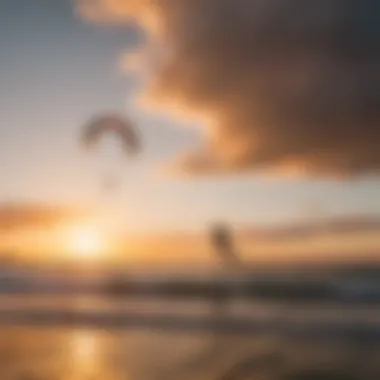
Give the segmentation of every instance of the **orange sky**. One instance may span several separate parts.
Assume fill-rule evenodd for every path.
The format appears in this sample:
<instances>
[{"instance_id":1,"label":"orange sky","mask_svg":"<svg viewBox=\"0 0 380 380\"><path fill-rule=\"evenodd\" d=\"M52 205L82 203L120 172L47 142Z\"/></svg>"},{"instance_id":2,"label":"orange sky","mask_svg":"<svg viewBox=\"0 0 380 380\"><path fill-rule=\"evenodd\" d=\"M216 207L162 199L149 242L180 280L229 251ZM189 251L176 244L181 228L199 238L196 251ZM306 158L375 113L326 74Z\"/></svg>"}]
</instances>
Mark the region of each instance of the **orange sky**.
<instances>
[{"instance_id":1,"label":"orange sky","mask_svg":"<svg viewBox=\"0 0 380 380\"><path fill-rule=\"evenodd\" d=\"M259 226L288 225L302 217L315 216L380 215L378 177L354 175L380 172L378 102L379 30L376 17L362 18L367 12L365 2L350 3L347 7L327 7L316 2L295 12L291 2L271 1L257 2L231 0L209 2L182 0L162 1L157 8L152 0L92 0L29 2L14 0L0 3L1 40L2 44L0 124L0 182L2 186L0 199L0 249L21 259L88 264L92 262L162 263L166 265L215 262L207 239L207 224L216 218L235 225ZM289 233L279 238L271 229L266 235L241 233L237 226L238 247L243 259L268 261L330 259L368 256L380 251L379 224L368 228L335 229L306 236ZM143 154L131 164L107 153L111 145L102 144L94 155L86 155L78 144L78 133L90 117L110 109L124 115L134 123L143 143ZM90 201L113 207L118 217L84 218L69 207L46 206L48 202L83 204ZM117 64L130 52L141 54L141 71L121 73ZM115 196L103 195L103 179L109 175L118 177L122 186ZM162 178L153 174L162 165L176 168L190 176L184 178ZM307 176L286 178L276 175L294 166ZM356 35L362 36L366 54L354 63L349 59L359 53ZM32 204L7 204L10 199L28 200ZM141 94L145 97L153 108L140 107ZM320 38L315 35L316 26L321 31ZM342 181L349 174L356 179ZM186 232L173 232L177 227Z\"/></svg>"},{"instance_id":2,"label":"orange sky","mask_svg":"<svg viewBox=\"0 0 380 380\"><path fill-rule=\"evenodd\" d=\"M21 221L19 228L14 225L12 230L1 230L0 247L6 256L33 263L69 263L81 266L90 266L96 264L113 264L122 263L131 267L144 264L174 266L188 265L205 266L214 265L216 261L208 239L207 231L169 232L165 234L144 234L137 235L117 232L99 223L99 219L89 217L85 219L72 218L62 219L61 213L57 213L57 219L54 224L50 218L48 225L40 225L41 219L36 220L36 224L31 223L27 226ZM331 222L330 229L321 230L321 224L308 222L303 223L309 230L308 234L300 234L294 227L284 226L279 229L259 227L247 229L237 228L235 232L237 250L244 261L251 262L270 262L352 260L375 258L380 249L380 227L377 220L364 222L358 219L353 226L347 227L343 220Z\"/></svg>"}]
</instances>

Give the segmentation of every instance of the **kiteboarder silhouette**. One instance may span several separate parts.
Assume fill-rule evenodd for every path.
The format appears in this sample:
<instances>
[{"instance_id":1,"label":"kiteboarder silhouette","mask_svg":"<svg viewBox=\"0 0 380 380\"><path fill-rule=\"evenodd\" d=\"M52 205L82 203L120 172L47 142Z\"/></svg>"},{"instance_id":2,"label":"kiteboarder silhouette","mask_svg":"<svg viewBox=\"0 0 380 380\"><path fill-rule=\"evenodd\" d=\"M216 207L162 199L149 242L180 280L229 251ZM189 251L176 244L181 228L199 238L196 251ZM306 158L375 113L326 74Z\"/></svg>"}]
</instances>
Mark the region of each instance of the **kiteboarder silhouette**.
<instances>
[{"instance_id":1,"label":"kiteboarder silhouette","mask_svg":"<svg viewBox=\"0 0 380 380\"><path fill-rule=\"evenodd\" d=\"M201 370L206 368L212 363L220 360L233 344L233 336L224 333L220 328L219 322L226 323L228 318L228 307L234 295L231 285L227 283L228 279L223 277L223 275L236 272L234 270L240 271L243 267L238 255L234 241L232 230L227 224L221 222L217 222L210 227L209 232L210 245L214 254L218 260L222 272L222 283L214 287L211 300L211 315L215 328L208 336L210 341L205 350L194 357L181 364L182 370L191 369Z\"/></svg>"},{"instance_id":2,"label":"kiteboarder silhouette","mask_svg":"<svg viewBox=\"0 0 380 380\"><path fill-rule=\"evenodd\" d=\"M226 224L218 222L213 225L211 229L211 243L215 253L222 267L228 269L239 268L241 267L241 263L237 253L235 245L233 239L233 235L231 229Z\"/></svg>"}]
</instances>

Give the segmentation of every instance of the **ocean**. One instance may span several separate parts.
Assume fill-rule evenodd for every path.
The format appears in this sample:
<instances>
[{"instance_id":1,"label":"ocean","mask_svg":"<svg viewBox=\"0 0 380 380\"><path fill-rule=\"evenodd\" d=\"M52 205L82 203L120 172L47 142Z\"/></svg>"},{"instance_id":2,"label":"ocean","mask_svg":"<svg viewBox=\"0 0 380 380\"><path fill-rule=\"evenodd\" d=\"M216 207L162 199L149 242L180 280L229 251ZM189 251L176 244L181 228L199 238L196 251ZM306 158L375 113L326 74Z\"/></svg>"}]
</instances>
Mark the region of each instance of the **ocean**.
<instances>
[{"instance_id":1,"label":"ocean","mask_svg":"<svg viewBox=\"0 0 380 380\"><path fill-rule=\"evenodd\" d=\"M25 296L5 295L0 297L0 371L2 380L109 380L231 379L280 380L285 379L304 380L352 379L375 380L380 379L380 304L358 305L326 303L309 304L280 302L255 302L237 298L221 308L210 301L191 301L148 299L126 299L95 296Z\"/></svg>"}]
</instances>

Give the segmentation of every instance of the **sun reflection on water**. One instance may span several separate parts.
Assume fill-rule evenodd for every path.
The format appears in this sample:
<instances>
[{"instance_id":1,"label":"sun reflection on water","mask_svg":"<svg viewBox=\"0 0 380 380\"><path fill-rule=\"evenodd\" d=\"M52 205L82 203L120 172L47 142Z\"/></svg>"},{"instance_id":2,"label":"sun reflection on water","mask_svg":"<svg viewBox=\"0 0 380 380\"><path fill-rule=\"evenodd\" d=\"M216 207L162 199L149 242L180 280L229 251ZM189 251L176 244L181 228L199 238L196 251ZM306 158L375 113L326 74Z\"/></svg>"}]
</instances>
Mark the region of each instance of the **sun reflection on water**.
<instances>
[{"instance_id":1,"label":"sun reflection on water","mask_svg":"<svg viewBox=\"0 0 380 380\"><path fill-rule=\"evenodd\" d=\"M75 369L75 379L80 380L88 378L96 378L96 375L100 374L99 362L101 353L100 350L100 343L95 333L89 330L83 330L77 331L71 336L70 342L71 344L70 350L70 354L72 362L72 368Z\"/></svg>"}]
</instances>

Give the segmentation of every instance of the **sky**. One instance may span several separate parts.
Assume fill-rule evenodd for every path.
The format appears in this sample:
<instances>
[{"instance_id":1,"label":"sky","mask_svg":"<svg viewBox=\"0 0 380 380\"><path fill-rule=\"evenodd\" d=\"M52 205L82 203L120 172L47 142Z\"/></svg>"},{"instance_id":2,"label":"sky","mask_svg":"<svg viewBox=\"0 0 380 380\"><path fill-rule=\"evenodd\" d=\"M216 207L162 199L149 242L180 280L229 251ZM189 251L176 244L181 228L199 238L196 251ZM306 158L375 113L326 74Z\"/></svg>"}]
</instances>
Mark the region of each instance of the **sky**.
<instances>
[{"instance_id":1,"label":"sky","mask_svg":"<svg viewBox=\"0 0 380 380\"><path fill-rule=\"evenodd\" d=\"M134 51L146 42L146 35L134 25L100 25L88 21L88 17L78 15L72 1L26 0L1 0L0 5L0 48L2 57L0 67L0 202L28 202L81 205L106 205L118 212L120 228L135 232L202 229L215 220L225 220L231 224L252 225L286 224L292 221L313 216L362 215L380 215L380 184L376 179L356 178L344 179L313 174L307 177L267 176L254 170L242 171L229 171L217 176L213 174L165 177L160 174L158 168L184 152L191 150L198 151L204 140L202 120L196 122L184 117L180 120L163 113L137 106L134 100L142 84L139 73L124 73L120 64L126 51ZM78 144L78 136L82 125L92 116L108 110L115 110L127 115L134 121L143 142L143 151L138 160L119 162L114 168L123 180L123 187L110 199L104 196L99 187L99 179L103 174L101 157L86 155ZM231 127L221 123L222 140L231 134ZM194 96L203 97L204 105L210 102L204 91L200 93L194 84ZM327 163L322 159L310 164L323 169ZM179 70L173 71L174 79L182 80ZM196 100L190 97L185 99L197 109ZM168 97L177 93L174 84ZM183 81L183 88L191 90L191 86ZM237 111L231 107L228 119ZM286 134L293 130L284 124ZM247 97L256 95L246 89ZM236 62L229 62L231 71ZM238 158L229 167L236 167ZM263 156L267 157L268 151L264 149ZM347 169L338 165L337 169Z\"/></svg>"}]
</instances>

